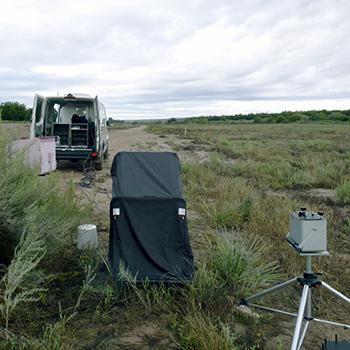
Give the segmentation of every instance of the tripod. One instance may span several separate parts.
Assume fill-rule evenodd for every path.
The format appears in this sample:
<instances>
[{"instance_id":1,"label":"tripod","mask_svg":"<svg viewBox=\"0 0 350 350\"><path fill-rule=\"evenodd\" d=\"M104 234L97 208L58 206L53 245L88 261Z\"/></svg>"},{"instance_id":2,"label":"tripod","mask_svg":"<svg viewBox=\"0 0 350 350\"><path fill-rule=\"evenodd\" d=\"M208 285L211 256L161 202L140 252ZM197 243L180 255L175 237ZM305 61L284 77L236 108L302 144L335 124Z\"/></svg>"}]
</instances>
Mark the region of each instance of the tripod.
<instances>
[{"instance_id":1,"label":"tripod","mask_svg":"<svg viewBox=\"0 0 350 350\"><path fill-rule=\"evenodd\" d=\"M303 276L296 277L242 300L240 304L247 306L251 305L262 309L286 315L296 317L296 322L291 346L291 350L298 350L300 349L306 334L310 322L314 321L332 325L335 326L339 326L350 330L350 324L345 324L318 318L314 318L312 314L312 290L318 288L324 287L325 288L339 298L350 304L350 299L323 281L318 278L320 274L312 271L312 256L323 256L330 254L326 251L321 252L311 253L298 253L306 258L306 267ZM291 285L297 282L303 287L298 313L298 314L250 303L251 302L276 291L281 290ZM305 321L304 327L302 330L303 322Z\"/></svg>"}]
</instances>

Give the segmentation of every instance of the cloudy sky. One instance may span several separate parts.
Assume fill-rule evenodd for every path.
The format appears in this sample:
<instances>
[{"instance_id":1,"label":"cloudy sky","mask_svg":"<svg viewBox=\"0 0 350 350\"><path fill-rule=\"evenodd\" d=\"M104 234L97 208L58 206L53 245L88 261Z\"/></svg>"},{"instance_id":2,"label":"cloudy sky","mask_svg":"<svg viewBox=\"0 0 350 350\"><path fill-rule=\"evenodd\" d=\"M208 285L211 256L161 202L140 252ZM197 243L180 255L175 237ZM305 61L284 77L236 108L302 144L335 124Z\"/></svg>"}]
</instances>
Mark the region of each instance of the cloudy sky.
<instances>
[{"instance_id":1,"label":"cloudy sky","mask_svg":"<svg viewBox=\"0 0 350 350\"><path fill-rule=\"evenodd\" d=\"M82 92L100 96L110 116L117 118L177 117L184 116L290 110L350 108L350 0L284 0L225 0L130 0L62 1L0 0L0 101L17 100L31 106L34 93L49 94Z\"/></svg>"}]
</instances>

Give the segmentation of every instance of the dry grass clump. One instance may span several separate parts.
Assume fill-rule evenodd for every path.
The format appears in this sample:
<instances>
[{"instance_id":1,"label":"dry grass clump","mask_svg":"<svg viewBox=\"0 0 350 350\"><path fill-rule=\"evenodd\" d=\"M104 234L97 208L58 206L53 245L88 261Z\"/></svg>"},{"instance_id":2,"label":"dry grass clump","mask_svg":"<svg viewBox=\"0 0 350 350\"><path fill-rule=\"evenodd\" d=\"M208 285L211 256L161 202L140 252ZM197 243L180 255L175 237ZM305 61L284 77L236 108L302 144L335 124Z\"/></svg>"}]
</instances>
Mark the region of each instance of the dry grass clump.
<instances>
[{"instance_id":1,"label":"dry grass clump","mask_svg":"<svg viewBox=\"0 0 350 350\"><path fill-rule=\"evenodd\" d=\"M228 297L238 300L246 294L264 287L277 280L282 277L278 271L276 262L270 261L266 259L267 247L260 239L251 240L246 238L229 235L226 231L215 237L215 241L208 248L208 252L205 258L198 262L198 266L195 272L193 282L189 284L190 300L202 306L207 306L219 303L227 303Z\"/></svg>"},{"instance_id":2,"label":"dry grass clump","mask_svg":"<svg viewBox=\"0 0 350 350\"><path fill-rule=\"evenodd\" d=\"M181 321L179 324L174 324L174 328L176 329L177 336L177 340L182 349L189 350L234 350L239 348L235 346L236 338L228 326L217 320L215 321L210 317L202 313L197 310L193 310L193 312L188 312L186 316Z\"/></svg>"},{"instance_id":3,"label":"dry grass clump","mask_svg":"<svg viewBox=\"0 0 350 350\"><path fill-rule=\"evenodd\" d=\"M340 203L345 204L350 204L350 181L345 181L343 184L339 185L336 189L336 194L338 199Z\"/></svg>"},{"instance_id":4,"label":"dry grass clump","mask_svg":"<svg viewBox=\"0 0 350 350\"><path fill-rule=\"evenodd\" d=\"M224 235L218 237L216 248L211 250L210 257L210 263L212 270L218 274L219 281L229 290L233 290L238 294L243 295L261 288L265 287L271 283L276 281L280 276L277 272L277 266L276 262L269 262L266 258L267 245L263 243L262 239L257 238L250 240Z\"/></svg>"}]
</instances>

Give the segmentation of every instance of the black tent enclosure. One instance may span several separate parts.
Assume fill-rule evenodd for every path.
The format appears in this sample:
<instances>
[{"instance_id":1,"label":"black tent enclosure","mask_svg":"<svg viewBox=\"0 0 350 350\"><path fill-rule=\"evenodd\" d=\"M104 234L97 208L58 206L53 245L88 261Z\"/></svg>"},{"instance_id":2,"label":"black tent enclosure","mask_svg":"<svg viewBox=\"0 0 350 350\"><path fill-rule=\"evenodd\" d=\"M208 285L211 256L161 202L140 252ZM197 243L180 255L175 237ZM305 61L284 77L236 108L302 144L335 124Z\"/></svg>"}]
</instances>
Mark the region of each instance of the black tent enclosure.
<instances>
[{"instance_id":1,"label":"black tent enclosure","mask_svg":"<svg viewBox=\"0 0 350 350\"><path fill-rule=\"evenodd\" d=\"M182 195L181 172L180 162L176 154L171 152L119 152L114 158L112 165L111 172L113 183L110 215L109 260L115 277L120 276L122 267L138 281L163 282L184 282L192 279L193 265L193 256L189 240L186 216L186 203Z\"/></svg>"}]
</instances>

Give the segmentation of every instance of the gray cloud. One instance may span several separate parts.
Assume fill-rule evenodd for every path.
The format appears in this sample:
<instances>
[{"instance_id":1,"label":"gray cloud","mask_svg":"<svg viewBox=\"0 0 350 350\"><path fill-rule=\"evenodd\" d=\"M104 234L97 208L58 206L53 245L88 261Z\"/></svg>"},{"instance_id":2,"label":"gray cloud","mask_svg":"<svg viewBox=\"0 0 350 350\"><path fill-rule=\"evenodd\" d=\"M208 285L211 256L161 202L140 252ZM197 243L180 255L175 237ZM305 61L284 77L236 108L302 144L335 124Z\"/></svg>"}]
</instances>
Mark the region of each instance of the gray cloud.
<instances>
[{"instance_id":1,"label":"gray cloud","mask_svg":"<svg viewBox=\"0 0 350 350\"><path fill-rule=\"evenodd\" d=\"M160 0L104 1L62 1L58 3L16 0L2 5L0 16L0 100L19 100L30 106L34 93L53 94L71 92L86 92L102 98L110 115L123 118L195 115L313 108L350 108L350 79L348 38L350 34L350 3L346 1L312 0L268 1L250 0L244 1L206 1L200 0L165 2Z\"/></svg>"}]
</instances>

